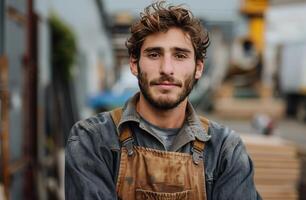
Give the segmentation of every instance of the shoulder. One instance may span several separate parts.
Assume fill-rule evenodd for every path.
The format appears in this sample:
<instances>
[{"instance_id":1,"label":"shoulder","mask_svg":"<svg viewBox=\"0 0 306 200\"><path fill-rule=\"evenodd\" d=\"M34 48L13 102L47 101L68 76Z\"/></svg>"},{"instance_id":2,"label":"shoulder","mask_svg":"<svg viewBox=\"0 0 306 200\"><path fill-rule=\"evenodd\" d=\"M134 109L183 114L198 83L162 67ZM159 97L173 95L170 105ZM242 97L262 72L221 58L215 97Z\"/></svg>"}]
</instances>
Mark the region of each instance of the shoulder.
<instances>
[{"instance_id":1,"label":"shoulder","mask_svg":"<svg viewBox=\"0 0 306 200\"><path fill-rule=\"evenodd\" d=\"M218 123L214 121L209 121L209 130L208 134L212 137L211 138L210 142L214 144L215 146L219 146L226 149L242 143L242 141L238 133L228 127Z\"/></svg>"},{"instance_id":2,"label":"shoulder","mask_svg":"<svg viewBox=\"0 0 306 200\"><path fill-rule=\"evenodd\" d=\"M96 115L79 121L75 123L72 129L82 129L89 132L93 133L98 131L100 129L109 126L114 126L108 112L103 112Z\"/></svg>"},{"instance_id":3,"label":"shoulder","mask_svg":"<svg viewBox=\"0 0 306 200\"><path fill-rule=\"evenodd\" d=\"M204 130L208 130L208 135L210 135L211 139L210 138L210 143L212 143L215 145L220 145L226 143L237 143L241 142L241 139L239 135L233 130L228 127L211 120L199 115L199 117L202 127L206 129Z\"/></svg>"},{"instance_id":4,"label":"shoulder","mask_svg":"<svg viewBox=\"0 0 306 200\"><path fill-rule=\"evenodd\" d=\"M117 148L116 140L117 141L118 140L116 128L112 119L109 112L103 112L96 115L83 120L81 120L75 123L71 129L69 138L68 139L67 143L79 141L79 142L86 141L90 142L91 143L97 143L113 145L113 148Z\"/></svg>"},{"instance_id":5,"label":"shoulder","mask_svg":"<svg viewBox=\"0 0 306 200\"><path fill-rule=\"evenodd\" d=\"M225 126L213 121L209 121L209 128L208 133L211 137L206 146L207 159L215 165L219 163L220 164L222 160L231 158L237 154L239 152L236 150L242 151L240 150L245 151L244 148L245 149L244 145L238 133L226 126Z\"/></svg>"},{"instance_id":6,"label":"shoulder","mask_svg":"<svg viewBox=\"0 0 306 200\"><path fill-rule=\"evenodd\" d=\"M209 134L211 135L211 139L207 145L208 160L213 166L219 172L224 170L225 166L229 166L233 164L238 165L237 163L245 165L249 165L249 158L243 142L239 134L233 130L226 126L217 123L213 121L209 121Z\"/></svg>"}]
</instances>

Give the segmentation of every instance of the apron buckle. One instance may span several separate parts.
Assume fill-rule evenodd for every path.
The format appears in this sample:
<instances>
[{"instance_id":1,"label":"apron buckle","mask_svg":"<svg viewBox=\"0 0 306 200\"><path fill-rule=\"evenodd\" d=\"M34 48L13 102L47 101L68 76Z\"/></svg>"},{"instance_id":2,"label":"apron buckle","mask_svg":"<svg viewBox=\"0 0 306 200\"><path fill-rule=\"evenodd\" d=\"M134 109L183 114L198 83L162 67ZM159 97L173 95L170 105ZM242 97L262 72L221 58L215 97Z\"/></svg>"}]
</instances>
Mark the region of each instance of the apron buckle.
<instances>
[{"instance_id":1,"label":"apron buckle","mask_svg":"<svg viewBox=\"0 0 306 200\"><path fill-rule=\"evenodd\" d=\"M134 154L133 145L134 147L133 143L133 139L131 138L129 138L129 139L123 142L123 146L126 147L128 156L132 156Z\"/></svg>"},{"instance_id":2,"label":"apron buckle","mask_svg":"<svg viewBox=\"0 0 306 200\"><path fill-rule=\"evenodd\" d=\"M197 166L199 164L203 157L202 154L203 151L199 151L195 148L192 148L192 155L193 161Z\"/></svg>"}]
</instances>

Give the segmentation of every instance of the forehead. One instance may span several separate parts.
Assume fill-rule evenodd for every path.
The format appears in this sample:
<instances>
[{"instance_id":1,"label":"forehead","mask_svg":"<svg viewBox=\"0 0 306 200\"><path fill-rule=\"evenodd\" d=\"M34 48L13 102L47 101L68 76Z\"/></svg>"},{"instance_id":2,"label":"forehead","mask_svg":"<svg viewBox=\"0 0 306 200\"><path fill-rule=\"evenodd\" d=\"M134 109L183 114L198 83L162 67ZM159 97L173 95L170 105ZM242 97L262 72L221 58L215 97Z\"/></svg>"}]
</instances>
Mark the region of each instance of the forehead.
<instances>
[{"instance_id":1,"label":"forehead","mask_svg":"<svg viewBox=\"0 0 306 200\"><path fill-rule=\"evenodd\" d=\"M141 48L141 52L148 48L156 48L154 47L160 48L165 50L170 49L181 48L188 49L192 52L194 51L192 43L189 35L178 28L170 28L168 31L164 32L160 32L152 34L146 37Z\"/></svg>"}]
</instances>

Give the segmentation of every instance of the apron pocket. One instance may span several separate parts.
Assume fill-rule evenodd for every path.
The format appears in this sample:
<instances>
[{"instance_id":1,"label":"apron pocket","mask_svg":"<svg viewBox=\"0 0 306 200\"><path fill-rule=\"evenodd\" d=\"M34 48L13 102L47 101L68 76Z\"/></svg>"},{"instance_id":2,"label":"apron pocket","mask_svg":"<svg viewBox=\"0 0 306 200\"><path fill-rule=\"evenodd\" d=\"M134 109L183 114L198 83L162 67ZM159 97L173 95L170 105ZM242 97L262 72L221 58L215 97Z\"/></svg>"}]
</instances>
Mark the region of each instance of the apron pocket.
<instances>
[{"instance_id":1,"label":"apron pocket","mask_svg":"<svg viewBox=\"0 0 306 200\"><path fill-rule=\"evenodd\" d=\"M136 189L136 200L189 200L193 199L191 197L192 193L191 190L187 190L180 192L169 193L161 192L155 192L147 190L140 189Z\"/></svg>"}]
</instances>

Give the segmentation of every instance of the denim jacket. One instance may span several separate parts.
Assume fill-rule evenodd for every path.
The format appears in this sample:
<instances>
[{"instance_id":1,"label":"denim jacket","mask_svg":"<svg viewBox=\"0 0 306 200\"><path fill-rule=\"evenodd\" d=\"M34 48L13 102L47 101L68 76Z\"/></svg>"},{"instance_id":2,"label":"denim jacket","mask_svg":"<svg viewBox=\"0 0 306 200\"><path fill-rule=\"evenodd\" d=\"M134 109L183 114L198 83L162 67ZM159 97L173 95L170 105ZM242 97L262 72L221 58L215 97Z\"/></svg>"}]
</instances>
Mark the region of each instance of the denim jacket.
<instances>
[{"instance_id":1,"label":"denim jacket","mask_svg":"<svg viewBox=\"0 0 306 200\"><path fill-rule=\"evenodd\" d=\"M164 146L156 136L152 133L152 129L140 120L140 116L136 111L135 105L140 94L137 94L127 102L123 109L122 117L117 128L114 124L109 112L104 112L84 120L77 122L72 128L65 150L65 194L66 200L110 200L117 199L116 190L116 184L117 174L119 170L120 156L120 144L118 136L123 126L127 125L132 129L135 142L137 145L160 150L166 150ZM215 122L210 121L210 127L208 131L203 128L198 117L190 103L188 103L185 122L175 139L170 151L186 153L191 153L191 144L196 138L206 143L203 158L205 169L207 200L223 200L227 199L240 200L254 200L261 199L255 188L253 177L254 173L252 162L246 151L245 146L238 135L228 128L220 125Z\"/></svg>"}]
</instances>

